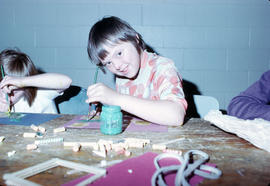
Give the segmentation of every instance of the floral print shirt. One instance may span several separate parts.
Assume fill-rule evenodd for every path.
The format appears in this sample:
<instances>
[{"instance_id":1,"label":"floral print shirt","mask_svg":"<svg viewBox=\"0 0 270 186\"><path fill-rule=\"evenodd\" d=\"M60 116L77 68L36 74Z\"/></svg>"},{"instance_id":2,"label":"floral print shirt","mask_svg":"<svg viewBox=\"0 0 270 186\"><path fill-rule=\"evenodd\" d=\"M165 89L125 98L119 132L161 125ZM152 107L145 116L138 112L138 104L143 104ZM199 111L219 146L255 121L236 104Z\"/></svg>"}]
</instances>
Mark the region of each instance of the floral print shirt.
<instances>
[{"instance_id":1,"label":"floral print shirt","mask_svg":"<svg viewBox=\"0 0 270 186\"><path fill-rule=\"evenodd\" d=\"M154 100L171 100L183 104L184 108L187 109L187 103L185 99L182 84L182 80L180 74L178 73L173 61L167 58L160 56L156 54L145 51L144 50L141 62L139 73L136 79L133 80L120 78L116 78L116 90L120 93L138 97L138 98L142 98Z\"/></svg>"}]
</instances>

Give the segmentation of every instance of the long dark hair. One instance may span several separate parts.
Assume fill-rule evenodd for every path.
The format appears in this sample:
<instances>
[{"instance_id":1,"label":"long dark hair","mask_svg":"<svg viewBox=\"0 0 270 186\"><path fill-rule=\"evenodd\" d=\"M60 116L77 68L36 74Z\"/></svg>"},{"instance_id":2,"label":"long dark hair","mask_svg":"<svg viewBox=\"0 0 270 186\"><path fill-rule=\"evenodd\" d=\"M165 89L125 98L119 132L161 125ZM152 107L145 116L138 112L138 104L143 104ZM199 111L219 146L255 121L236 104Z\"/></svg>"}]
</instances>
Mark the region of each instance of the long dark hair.
<instances>
[{"instance_id":1,"label":"long dark hair","mask_svg":"<svg viewBox=\"0 0 270 186\"><path fill-rule=\"evenodd\" d=\"M18 49L12 50L14 49L5 49L7 50L3 50L0 54L0 65L2 65L5 75L12 76L22 77L35 75L39 73L38 72L35 66L29 56L24 53L20 52ZM36 96L37 92L37 88L33 87L25 87L24 89L23 87L24 93L24 97L30 106L31 106ZM0 80L1 82L3 77L1 77Z\"/></svg>"}]
</instances>

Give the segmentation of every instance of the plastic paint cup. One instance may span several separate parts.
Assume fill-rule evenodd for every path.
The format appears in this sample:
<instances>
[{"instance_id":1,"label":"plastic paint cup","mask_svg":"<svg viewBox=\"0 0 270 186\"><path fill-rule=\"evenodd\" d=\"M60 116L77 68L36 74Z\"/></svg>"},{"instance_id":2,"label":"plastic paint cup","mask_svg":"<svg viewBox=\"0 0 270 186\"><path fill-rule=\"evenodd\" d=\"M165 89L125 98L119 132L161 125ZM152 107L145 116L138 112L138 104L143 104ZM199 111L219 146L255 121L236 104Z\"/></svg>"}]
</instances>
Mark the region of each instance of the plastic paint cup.
<instances>
[{"instance_id":1,"label":"plastic paint cup","mask_svg":"<svg viewBox=\"0 0 270 186\"><path fill-rule=\"evenodd\" d=\"M122 117L123 117L120 106L110 105L103 105L102 107L102 111L100 117L101 122L100 129L103 134L114 135L118 134L122 132Z\"/></svg>"}]
</instances>

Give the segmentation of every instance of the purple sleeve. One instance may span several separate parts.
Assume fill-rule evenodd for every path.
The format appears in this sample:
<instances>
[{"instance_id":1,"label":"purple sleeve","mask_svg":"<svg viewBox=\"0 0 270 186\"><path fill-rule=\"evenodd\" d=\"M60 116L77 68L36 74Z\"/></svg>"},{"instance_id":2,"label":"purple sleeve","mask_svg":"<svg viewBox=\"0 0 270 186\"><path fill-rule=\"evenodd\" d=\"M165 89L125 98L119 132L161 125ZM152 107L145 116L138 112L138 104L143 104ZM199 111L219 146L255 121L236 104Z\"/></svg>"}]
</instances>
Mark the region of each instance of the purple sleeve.
<instances>
[{"instance_id":1,"label":"purple sleeve","mask_svg":"<svg viewBox=\"0 0 270 186\"><path fill-rule=\"evenodd\" d=\"M270 121L270 104L269 106L270 98L270 70L266 72L265 72L258 81L251 85L248 89L243 92L242 92L237 96L232 99L228 107L228 114L240 118L245 119L249 119L262 118Z\"/></svg>"}]
</instances>

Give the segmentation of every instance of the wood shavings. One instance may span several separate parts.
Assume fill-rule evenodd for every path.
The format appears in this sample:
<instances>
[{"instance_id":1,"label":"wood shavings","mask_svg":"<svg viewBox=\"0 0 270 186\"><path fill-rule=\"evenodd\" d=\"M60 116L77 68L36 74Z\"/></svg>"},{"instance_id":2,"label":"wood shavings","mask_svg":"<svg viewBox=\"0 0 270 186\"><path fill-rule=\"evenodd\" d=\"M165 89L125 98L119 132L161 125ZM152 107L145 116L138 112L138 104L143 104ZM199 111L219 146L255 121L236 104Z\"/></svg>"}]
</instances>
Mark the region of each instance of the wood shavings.
<instances>
[{"instance_id":1,"label":"wood shavings","mask_svg":"<svg viewBox=\"0 0 270 186\"><path fill-rule=\"evenodd\" d=\"M223 130L228 132L233 133L242 138L248 141L254 145L269 152L270 152L270 121L267 121L260 118L252 120L245 120L241 119L231 116L227 115L223 115L220 111L215 110L211 110L204 118L204 119L212 123Z\"/></svg>"}]
</instances>

